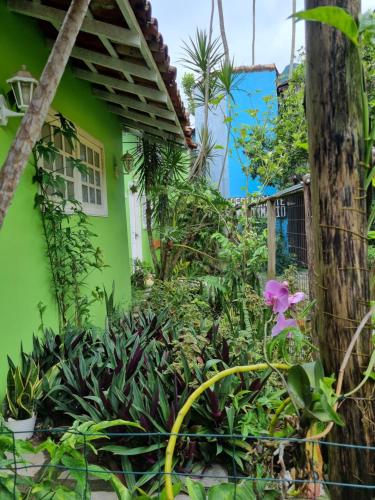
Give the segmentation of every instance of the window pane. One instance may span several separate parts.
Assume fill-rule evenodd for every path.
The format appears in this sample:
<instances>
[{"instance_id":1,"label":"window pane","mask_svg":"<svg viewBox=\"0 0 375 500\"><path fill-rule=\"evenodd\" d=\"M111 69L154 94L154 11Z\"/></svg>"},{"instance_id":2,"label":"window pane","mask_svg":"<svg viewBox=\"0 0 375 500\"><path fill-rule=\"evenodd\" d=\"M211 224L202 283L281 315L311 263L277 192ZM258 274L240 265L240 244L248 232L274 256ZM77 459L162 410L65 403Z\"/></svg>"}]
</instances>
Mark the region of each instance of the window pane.
<instances>
[{"instance_id":1,"label":"window pane","mask_svg":"<svg viewBox=\"0 0 375 500\"><path fill-rule=\"evenodd\" d=\"M95 150L94 152L94 162L95 166L99 167L100 166L99 159L99 155Z\"/></svg>"},{"instance_id":2,"label":"window pane","mask_svg":"<svg viewBox=\"0 0 375 500\"><path fill-rule=\"evenodd\" d=\"M96 191L96 203L99 205L101 205L101 192L98 188Z\"/></svg>"},{"instance_id":3,"label":"window pane","mask_svg":"<svg viewBox=\"0 0 375 500\"><path fill-rule=\"evenodd\" d=\"M42 130L41 139L45 142L49 142L51 139L50 125L46 123L43 126Z\"/></svg>"},{"instance_id":4,"label":"window pane","mask_svg":"<svg viewBox=\"0 0 375 500\"><path fill-rule=\"evenodd\" d=\"M99 171L95 171L95 182L97 186L100 186L100 173Z\"/></svg>"},{"instance_id":5,"label":"window pane","mask_svg":"<svg viewBox=\"0 0 375 500\"><path fill-rule=\"evenodd\" d=\"M80 145L80 158L82 161L86 161L87 157L86 154L86 149L85 145L81 144Z\"/></svg>"},{"instance_id":6,"label":"window pane","mask_svg":"<svg viewBox=\"0 0 375 500\"><path fill-rule=\"evenodd\" d=\"M67 189L67 199L70 200L74 200L75 197L74 192L74 183L69 181L66 181Z\"/></svg>"},{"instance_id":7,"label":"window pane","mask_svg":"<svg viewBox=\"0 0 375 500\"><path fill-rule=\"evenodd\" d=\"M60 173L60 174L64 174L64 169L63 156L59 154L57 154L55 160L55 166L54 170Z\"/></svg>"},{"instance_id":8,"label":"window pane","mask_svg":"<svg viewBox=\"0 0 375 500\"><path fill-rule=\"evenodd\" d=\"M60 175L56 175L56 185L55 189L57 193L61 196L66 197L66 187L65 180Z\"/></svg>"},{"instance_id":9,"label":"window pane","mask_svg":"<svg viewBox=\"0 0 375 500\"><path fill-rule=\"evenodd\" d=\"M86 185L82 185L82 198L83 202L88 202L88 187Z\"/></svg>"},{"instance_id":10,"label":"window pane","mask_svg":"<svg viewBox=\"0 0 375 500\"><path fill-rule=\"evenodd\" d=\"M48 170L53 171L53 162L50 158L49 161L45 159L43 161L43 168L47 169Z\"/></svg>"},{"instance_id":11,"label":"window pane","mask_svg":"<svg viewBox=\"0 0 375 500\"><path fill-rule=\"evenodd\" d=\"M89 188L90 198L90 203L95 204L95 189L91 187Z\"/></svg>"},{"instance_id":12,"label":"window pane","mask_svg":"<svg viewBox=\"0 0 375 500\"><path fill-rule=\"evenodd\" d=\"M72 159L68 158L66 158L66 162L65 171L66 176L73 178L73 164Z\"/></svg>"},{"instance_id":13,"label":"window pane","mask_svg":"<svg viewBox=\"0 0 375 500\"><path fill-rule=\"evenodd\" d=\"M94 184L94 172L92 168L89 168L88 171L89 178L89 182L92 184Z\"/></svg>"},{"instance_id":14,"label":"window pane","mask_svg":"<svg viewBox=\"0 0 375 500\"><path fill-rule=\"evenodd\" d=\"M62 150L62 137L61 133L58 128L54 127L53 126L54 139L54 143L55 147L61 150Z\"/></svg>"},{"instance_id":15,"label":"window pane","mask_svg":"<svg viewBox=\"0 0 375 500\"><path fill-rule=\"evenodd\" d=\"M88 148L87 149L87 159L88 163L93 164L93 153L92 149Z\"/></svg>"},{"instance_id":16,"label":"window pane","mask_svg":"<svg viewBox=\"0 0 375 500\"><path fill-rule=\"evenodd\" d=\"M64 138L64 148L65 152L69 153L67 154L72 154L73 150L73 149L69 141L65 136Z\"/></svg>"}]
</instances>

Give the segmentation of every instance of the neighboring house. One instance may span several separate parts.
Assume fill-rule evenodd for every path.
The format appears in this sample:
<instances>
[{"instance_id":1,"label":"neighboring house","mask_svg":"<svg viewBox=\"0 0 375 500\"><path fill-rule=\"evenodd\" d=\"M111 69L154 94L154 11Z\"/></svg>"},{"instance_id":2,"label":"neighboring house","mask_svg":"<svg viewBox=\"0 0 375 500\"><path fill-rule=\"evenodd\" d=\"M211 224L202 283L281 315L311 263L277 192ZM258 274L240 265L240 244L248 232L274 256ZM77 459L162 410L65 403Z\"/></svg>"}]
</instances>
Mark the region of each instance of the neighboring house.
<instances>
[{"instance_id":1,"label":"neighboring house","mask_svg":"<svg viewBox=\"0 0 375 500\"><path fill-rule=\"evenodd\" d=\"M223 148L216 150L210 171L210 176L214 184L218 184L223 166L223 160L226 143L228 125L225 120L226 116L231 115L231 133L229 143L229 153L224 168L220 189L225 198L243 198L248 193L258 192L262 186L256 179L247 178L243 170L243 166L249 167L249 160L241 149L236 146L236 137L239 133L241 126L255 124L257 119L261 120L264 113L268 113L270 119L277 115L277 78L278 74L275 64L269 65L243 66L234 69L237 74L235 87L233 91L233 100L229 103L224 99L215 109L211 108L209 114L209 128L214 142ZM196 129L198 134L203 122L203 110L200 106L196 111ZM274 188L266 188L262 193L267 195L274 192ZM257 117L252 116L251 110L257 110ZM268 96L270 101L266 103Z\"/></svg>"},{"instance_id":2,"label":"neighboring house","mask_svg":"<svg viewBox=\"0 0 375 500\"><path fill-rule=\"evenodd\" d=\"M281 96L282 98L283 91L284 93L287 89L289 84L289 82L290 65L287 65L280 74L277 79L277 93L280 99ZM294 63L293 66L293 71L298 67L298 63Z\"/></svg>"},{"instance_id":3,"label":"neighboring house","mask_svg":"<svg viewBox=\"0 0 375 500\"><path fill-rule=\"evenodd\" d=\"M165 138L171 135L180 143L191 142L188 120L176 86L176 70L169 65L168 51L157 28L157 22L152 19L148 1L106 0L106 2L92 2L52 105L51 113L57 110L76 125L80 142L76 150L89 169L89 176L68 170L67 162L71 153L68 145L55 136L55 145L60 153L58 159L65 167L66 195L81 200L85 212L89 215L93 233L97 235L94 243L101 248L107 268L91 275L88 288L105 285L110 291L113 280L116 286L115 300L125 307L129 303L131 296L130 286L131 264L127 218L129 210L125 198L122 164L124 130L135 130ZM37 332L40 321L37 304L41 301L46 307L44 323L57 329L56 305L52 291L50 271L43 235L40 213L34 206L34 198L38 188L33 183L34 167L30 162L26 167L0 233L0 327L2 335L2 351L0 380L4 381L7 354L13 357L18 354L21 341L26 350L30 348L33 331ZM0 69L0 93L10 98L10 88L5 82L24 65L38 79L47 60L52 42L56 37L69 3L63 0L44 0L37 2L26 0L0 0L0 43L2 50ZM11 118L6 126L0 126L0 167L5 158L20 122L20 118ZM104 304L97 302L91 310L93 323L104 324ZM43 132L49 134L51 125L46 124Z\"/></svg>"}]
</instances>

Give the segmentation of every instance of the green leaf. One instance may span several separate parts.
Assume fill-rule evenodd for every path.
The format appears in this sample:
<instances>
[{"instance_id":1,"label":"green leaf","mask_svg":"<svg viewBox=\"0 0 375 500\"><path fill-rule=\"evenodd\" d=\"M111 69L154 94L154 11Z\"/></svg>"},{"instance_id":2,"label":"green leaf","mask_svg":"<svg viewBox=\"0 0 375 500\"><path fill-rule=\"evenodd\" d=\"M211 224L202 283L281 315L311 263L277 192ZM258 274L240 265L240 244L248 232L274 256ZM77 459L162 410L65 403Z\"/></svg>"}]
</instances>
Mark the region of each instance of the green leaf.
<instances>
[{"instance_id":1,"label":"green leaf","mask_svg":"<svg viewBox=\"0 0 375 500\"><path fill-rule=\"evenodd\" d=\"M125 487L115 474L111 474L110 482L119 500L131 500L132 496L128 489Z\"/></svg>"},{"instance_id":2,"label":"green leaf","mask_svg":"<svg viewBox=\"0 0 375 500\"><path fill-rule=\"evenodd\" d=\"M289 370L288 375L288 381L287 379L289 393L294 403L297 407L302 409L310 406L312 400L311 389L309 378L305 370L299 365L295 365Z\"/></svg>"},{"instance_id":3,"label":"green leaf","mask_svg":"<svg viewBox=\"0 0 375 500\"><path fill-rule=\"evenodd\" d=\"M231 407L225 407L226 415L227 413L228 425L230 434L233 434L234 432L234 424L235 414L236 412L234 406L229 406Z\"/></svg>"},{"instance_id":4,"label":"green leaf","mask_svg":"<svg viewBox=\"0 0 375 500\"><path fill-rule=\"evenodd\" d=\"M113 445L109 445L101 448L100 451L108 451L114 453L115 455L126 456L131 456L138 455L151 452L163 448L167 445L164 443L160 444L156 444L148 446L138 447L133 448L129 447Z\"/></svg>"},{"instance_id":5,"label":"green leaf","mask_svg":"<svg viewBox=\"0 0 375 500\"><path fill-rule=\"evenodd\" d=\"M208 492L208 500L232 500L234 497L235 491L236 489L234 484L232 483L224 483L222 484L216 485L211 487ZM237 495L237 490L236 493L236 498L240 498Z\"/></svg>"},{"instance_id":6,"label":"green leaf","mask_svg":"<svg viewBox=\"0 0 375 500\"><path fill-rule=\"evenodd\" d=\"M186 485L190 499L193 500L206 500L206 495L204 487L200 482L194 481L187 477L186 481Z\"/></svg>"},{"instance_id":7,"label":"green leaf","mask_svg":"<svg viewBox=\"0 0 375 500\"><path fill-rule=\"evenodd\" d=\"M321 22L337 29L340 31L358 47L358 43L359 29L354 19L345 9L334 6L323 6L298 12L289 17L296 17L298 20L315 21Z\"/></svg>"},{"instance_id":8,"label":"green leaf","mask_svg":"<svg viewBox=\"0 0 375 500\"><path fill-rule=\"evenodd\" d=\"M175 482L177 483L173 484L173 492L175 498L179 493L181 491L182 483L180 482ZM167 495L165 487L161 493L159 498L158 496L158 500L168 500Z\"/></svg>"}]
</instances>

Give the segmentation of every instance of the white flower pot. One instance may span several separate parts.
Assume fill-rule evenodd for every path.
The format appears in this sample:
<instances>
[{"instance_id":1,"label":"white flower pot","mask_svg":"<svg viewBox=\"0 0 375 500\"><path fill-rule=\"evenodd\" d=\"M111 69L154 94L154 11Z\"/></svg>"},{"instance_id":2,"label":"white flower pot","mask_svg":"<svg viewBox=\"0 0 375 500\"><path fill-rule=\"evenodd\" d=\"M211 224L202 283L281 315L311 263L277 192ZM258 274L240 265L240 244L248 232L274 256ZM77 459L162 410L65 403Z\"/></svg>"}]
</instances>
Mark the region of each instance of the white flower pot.
<instances>
[{"instance_id":1,"label":"white flower pot","mask_svg":"<svg viewBox=\"0 0 375 500\"><path fill-rule=\"evenodd\" d=\"M10 417L5 423L7 428L14 433L14 439L22 439L24 440L29 439L33 436L36 420L36 415L34 415L28 419L20 420L16 420Z\"/></svg>"}]
</instances>

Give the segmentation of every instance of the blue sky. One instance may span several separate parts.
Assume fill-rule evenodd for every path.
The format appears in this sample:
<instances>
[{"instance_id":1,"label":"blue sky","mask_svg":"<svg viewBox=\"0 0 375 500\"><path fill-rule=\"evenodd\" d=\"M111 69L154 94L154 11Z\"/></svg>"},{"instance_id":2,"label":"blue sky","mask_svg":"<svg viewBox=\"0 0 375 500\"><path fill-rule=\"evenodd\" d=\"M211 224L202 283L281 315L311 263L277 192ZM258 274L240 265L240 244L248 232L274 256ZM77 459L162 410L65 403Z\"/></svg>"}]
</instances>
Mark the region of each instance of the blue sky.
<instances>
[{"instance_id":1,"label":"blue sky","mask_svg":"<svg viewBox=\"0 0 375 500\"><path fill-rule=\"evenodd\" d=\"M178 81L185 70L178 61L182 56L182 41L187 39L194 33L196 28L208 28L211 0L151 0L153 17L157 18L159 22L159 31L163 34L164 40L168 45L172 64L178 67ZM280 72L289 63L291 38L291 20L287 19L291 12L292 0L257 0L256 29L256 45L255 60L256 64L264 64L275 63ZM235 59L235 65L251 65L252 11L252 0L223 0L226 29L230 50ZM304 23L300 22L297 26L297 49L304 45ZM362 11L375 7L375 0L362 0ZM217 14L214 21L216 35L219 35L219 24ZM304 6L304 0L297 0L297 10L302 10Z\"/></svg>"}]
</instances>

